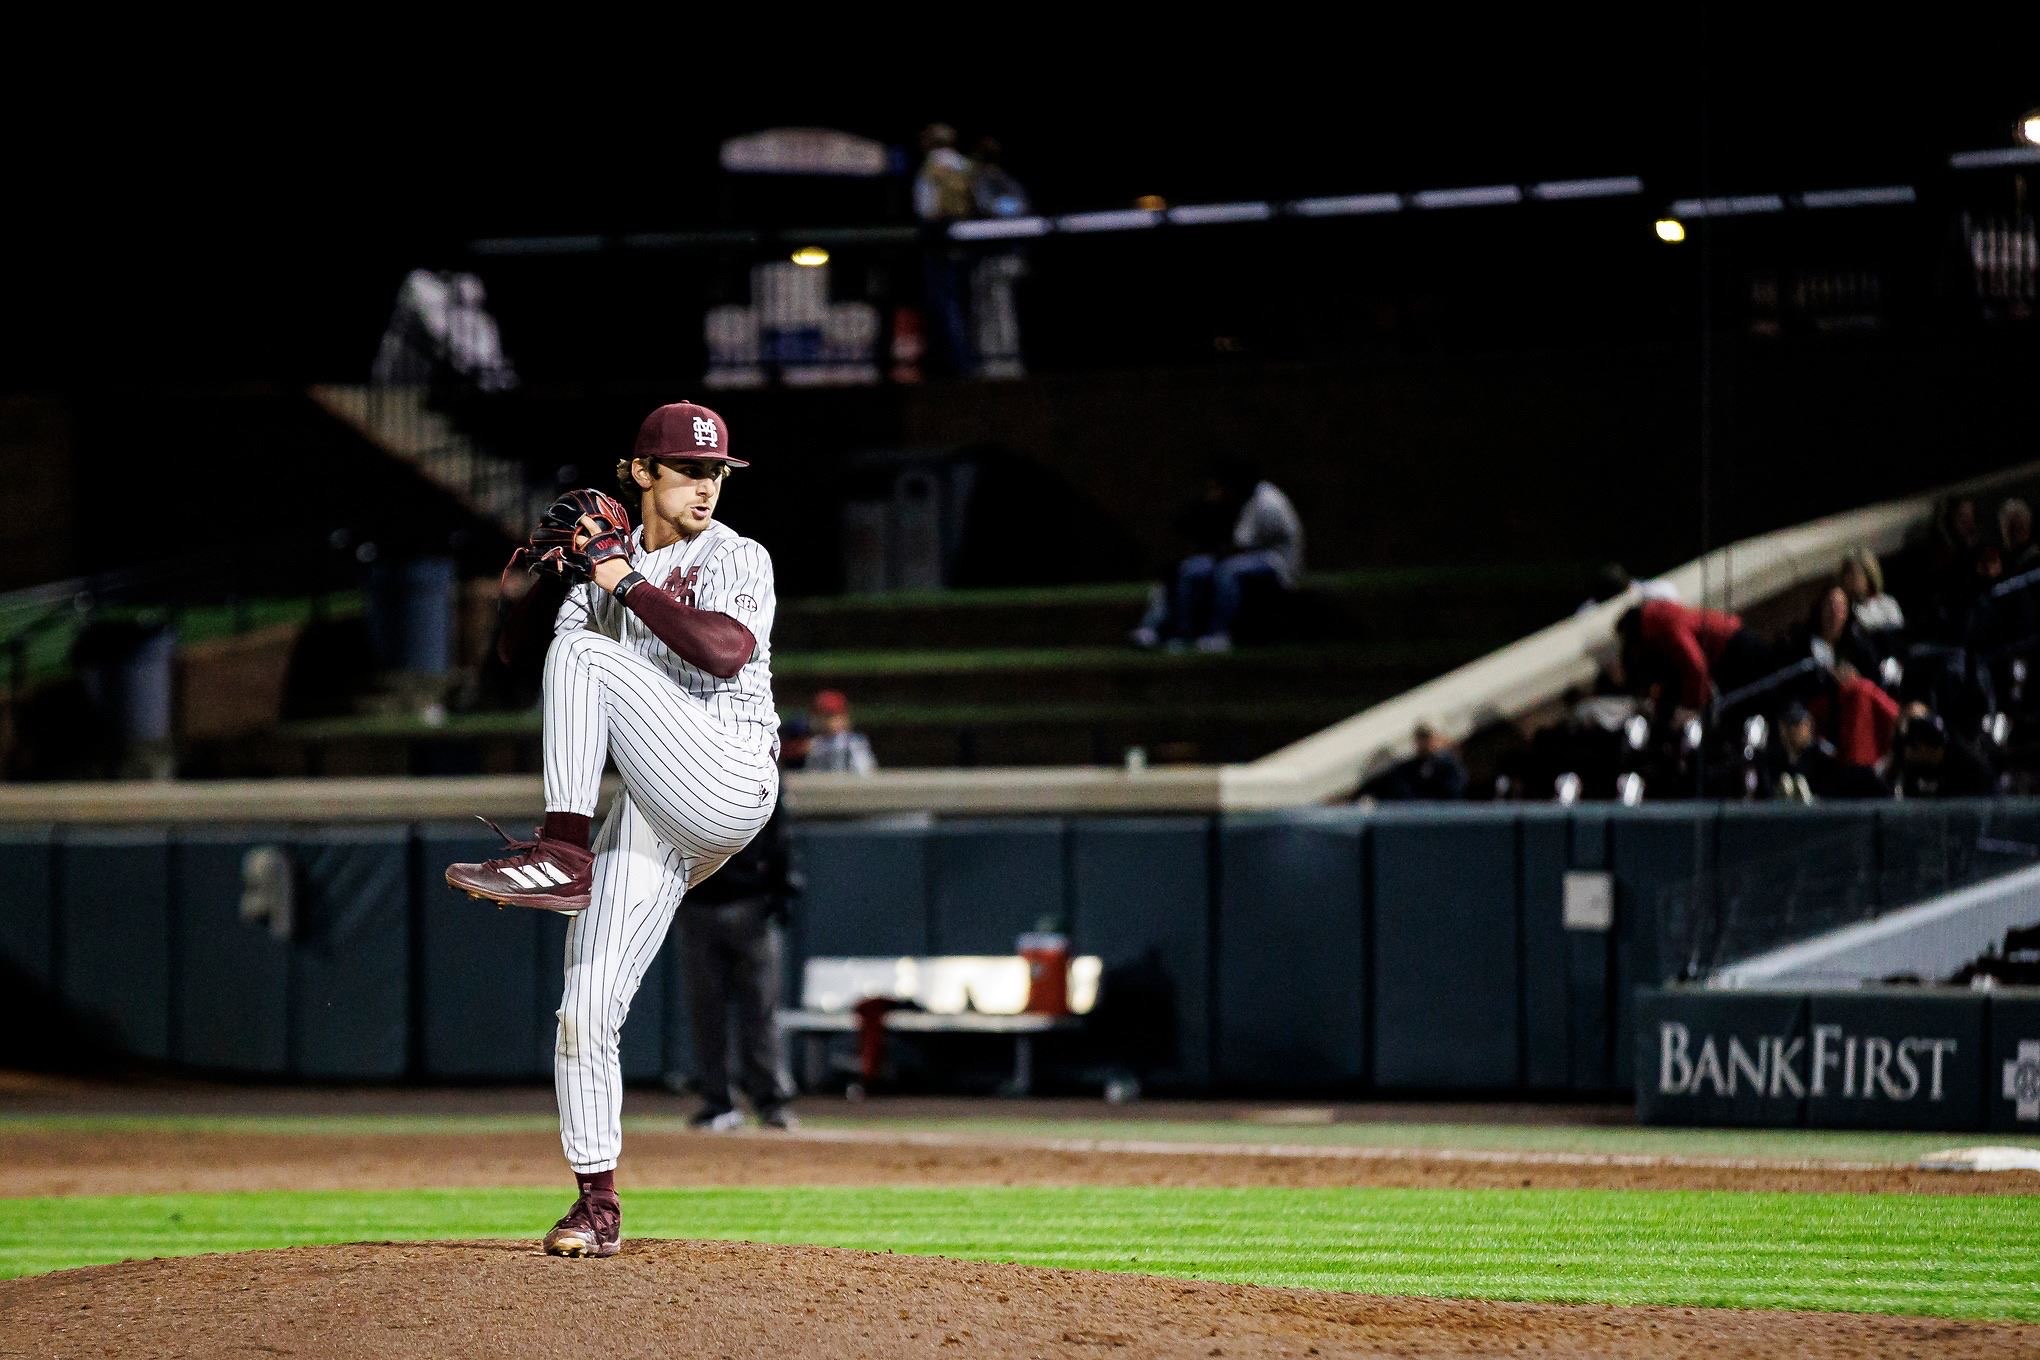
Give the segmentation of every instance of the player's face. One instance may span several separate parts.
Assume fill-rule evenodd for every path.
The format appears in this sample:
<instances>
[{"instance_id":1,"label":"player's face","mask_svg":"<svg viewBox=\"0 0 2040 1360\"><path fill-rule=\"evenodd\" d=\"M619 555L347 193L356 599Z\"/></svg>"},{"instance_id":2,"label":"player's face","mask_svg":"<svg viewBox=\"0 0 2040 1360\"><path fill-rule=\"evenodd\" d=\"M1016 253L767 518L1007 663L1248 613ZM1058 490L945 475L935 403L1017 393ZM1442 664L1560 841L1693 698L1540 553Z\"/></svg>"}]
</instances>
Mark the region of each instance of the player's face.
<instances>
[{"instance_id":1,"label":"player's face","mask_svg":"<svg viewBox=\"0 0 2040 1360\"><path fill-rule=\"evenodd\" d=\"M691 536L708 526L714 515L727 465L717 460L679 460L663 462L649 490L652 515L676 525L684 536Z\"/></svg>"}]
</instances>

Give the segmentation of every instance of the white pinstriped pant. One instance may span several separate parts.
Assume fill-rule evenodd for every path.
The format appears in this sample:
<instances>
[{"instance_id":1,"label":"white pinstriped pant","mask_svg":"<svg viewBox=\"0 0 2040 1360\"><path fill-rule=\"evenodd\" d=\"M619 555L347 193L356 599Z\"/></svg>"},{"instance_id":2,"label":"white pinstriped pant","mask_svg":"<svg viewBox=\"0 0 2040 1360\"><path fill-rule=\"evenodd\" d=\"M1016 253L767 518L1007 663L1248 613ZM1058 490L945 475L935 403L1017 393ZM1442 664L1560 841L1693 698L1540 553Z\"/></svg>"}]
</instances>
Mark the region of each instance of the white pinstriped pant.
<instances>
[{"instance_id":1,"label":"white pinstriped pant","mask_svg":"<svg viewBox=\"0 0 2040 1360\"><path fill-rule=\"evenodd\" d=\"M570 922L554 1064L563 1151L574 1172L613 1169L620 1153L622 1088L619 1038L632 999L667 933L686 888L707 878L770 819L779 777L771 752L749 750L647 658L599 633L582 630L557 634L548 651L544 676L545 809L594 815L604 763L613 756L625 787L597 836L590 905Z\"/></svg>"}]
</instances>

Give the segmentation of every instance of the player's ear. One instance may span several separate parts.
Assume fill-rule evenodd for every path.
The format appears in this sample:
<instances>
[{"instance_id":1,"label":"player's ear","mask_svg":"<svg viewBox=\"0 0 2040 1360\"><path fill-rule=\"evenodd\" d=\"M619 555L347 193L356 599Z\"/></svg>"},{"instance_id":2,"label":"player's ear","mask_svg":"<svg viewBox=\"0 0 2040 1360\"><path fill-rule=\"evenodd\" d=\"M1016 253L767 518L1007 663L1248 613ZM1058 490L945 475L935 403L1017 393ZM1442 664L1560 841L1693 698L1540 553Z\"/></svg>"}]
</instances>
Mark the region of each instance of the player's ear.
<instances>
[{"instance_id":1,"label":"player's ear","mask_svg":"<svg viewBox=\"0 0 2040 1360\"><path fill-rule=\"evenodd\" d=\"M656 467L650 460L640 459L633 459L631 465L633 477L640 488L649 489L658 475Z\"/></svg>"}]
</instances>

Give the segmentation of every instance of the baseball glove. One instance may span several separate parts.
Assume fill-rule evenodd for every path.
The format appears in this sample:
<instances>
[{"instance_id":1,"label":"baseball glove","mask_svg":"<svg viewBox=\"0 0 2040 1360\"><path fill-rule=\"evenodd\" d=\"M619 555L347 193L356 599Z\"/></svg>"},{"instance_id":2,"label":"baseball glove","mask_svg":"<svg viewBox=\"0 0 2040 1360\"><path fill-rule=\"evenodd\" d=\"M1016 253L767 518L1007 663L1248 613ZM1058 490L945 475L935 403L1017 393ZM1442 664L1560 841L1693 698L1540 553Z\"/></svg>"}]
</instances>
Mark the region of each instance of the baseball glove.
<instances>
[{"instance_id":1,"label":"baseball glove","mask_svg":"<svg viewBox=\"0 0 2040 1360\"><path fill-rule=\"evenodd\" d=\"M575 582L589 579L597 563L614 558L631 559L630 523L627 511L613 496L591 489L578 489L562 493L542 514L527 543L514 551L504 573L506 581L510 572L518 568ZM584 516L595 526L591 532L581 524Z\"/></svg>"}]
</instances>

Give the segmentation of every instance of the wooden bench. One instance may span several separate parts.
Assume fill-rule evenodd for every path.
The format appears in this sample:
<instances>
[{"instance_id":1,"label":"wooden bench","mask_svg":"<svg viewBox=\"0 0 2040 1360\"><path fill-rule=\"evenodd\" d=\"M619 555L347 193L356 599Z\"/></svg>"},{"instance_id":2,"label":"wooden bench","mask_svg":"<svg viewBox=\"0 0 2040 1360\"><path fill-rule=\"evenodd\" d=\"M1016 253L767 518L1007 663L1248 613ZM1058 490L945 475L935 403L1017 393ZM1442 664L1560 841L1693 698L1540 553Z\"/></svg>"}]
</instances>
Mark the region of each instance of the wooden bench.
<instances>
[{"instance_id":1,"label":"wooden bench","mask_svg":"<svg viewBox=\"0 0 2040 1360\"><path fill-rule=\"evenodd\" d=\"M824 1047L831 1034L852 1033L868 1036L860 1055L860 1075L868 1082L874 1075L878 1036L869 1032L874 1024L887 1033L946 1033L1008 1036L1014 1044L1013 1074L1002 1090L1019 1096L1031 1092L1033 1077L1033 1040L1040 1034L1080 1030L1097 1000L1103 962L1095 956L1076 956L1068 962L1068 1014L1042 1014L1025 1011L1029 990L1028 959L1019 956L815 957L804 963L800 1009L780 1009L775 1018L780 1030L803 1041L802 1085L811 1090L825 1079ZM891 1002L892 1006L870 1006L872 1001Z\"/></svg>"}]
</instances>

